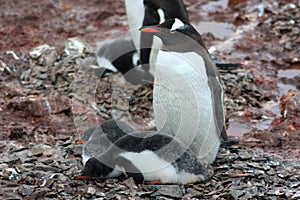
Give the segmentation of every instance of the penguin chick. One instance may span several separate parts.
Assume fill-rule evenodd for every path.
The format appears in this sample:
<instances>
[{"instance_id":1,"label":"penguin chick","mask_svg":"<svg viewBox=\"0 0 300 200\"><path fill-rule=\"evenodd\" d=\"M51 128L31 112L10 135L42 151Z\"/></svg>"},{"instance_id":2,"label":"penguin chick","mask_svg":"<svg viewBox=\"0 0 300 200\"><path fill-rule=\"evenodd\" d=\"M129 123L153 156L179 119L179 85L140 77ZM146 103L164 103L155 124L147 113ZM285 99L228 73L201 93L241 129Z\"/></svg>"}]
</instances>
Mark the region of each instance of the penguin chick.
<instances>
[{"instance_id":1,"label":"penguin chick","mask_svg":"<svg viewBox=\"0 0 300 200\"><path fill-rule=\"evenodd\" d=\"M85 131L81 140L86 141L83 146L82 153L82 159L84 165L88 159L102 154L108 149L111 144L117 140L125 135L134 131L135 130L126 123L118 120L112 119L110 119L105 121L99 126L95 126L91 127Z\"/></svg>"},{"instance_id":2,"label":"penguin chick","mask_svg":"<svg viewBox=\"0 0 300 200\"><path fill-rule=\"evenodd\" d=\"M104 154L98 157L89 159L77 179L96 178L104 179L106 178L117 177L124 173L128 177L132 177L137 184L143 183L146 181L156 181L159 183L177 183L184 184L202 181L206 179L206 174L205 170L197 158L192 152L176 139L164 134L149 131L145 132L136 132L125 136L116 141Z\"/></svg>"}]
</instances>

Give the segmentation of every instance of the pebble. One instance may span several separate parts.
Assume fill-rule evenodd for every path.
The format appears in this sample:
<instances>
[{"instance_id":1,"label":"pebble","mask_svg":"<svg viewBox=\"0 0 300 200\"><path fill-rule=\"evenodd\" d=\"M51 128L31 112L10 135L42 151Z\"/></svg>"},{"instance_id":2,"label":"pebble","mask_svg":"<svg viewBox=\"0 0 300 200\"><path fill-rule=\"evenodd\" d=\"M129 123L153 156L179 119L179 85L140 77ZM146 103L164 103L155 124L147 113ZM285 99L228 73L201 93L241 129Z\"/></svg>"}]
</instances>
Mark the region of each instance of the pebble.
<instances>
[{"instance_id":1,"label":"pebble","mask_svg":"<svg viewBox=\"0 0 300 200\"><path fill-rule=\"evenodd\" d=\"M177 185L145 185L144 188L147 191L151 191L156 190L155 192L151 194L152 197L161 196L161 195L164 196L175 198L182 198L183 196L183 192L181 187Z\"/></svg>"},{"instance_id":2,"label":"pebble","mask_svg":"<svg viewBox=\"0 0 300 200\"><path fill-rule=\"evenodd\" d=\"M34 188L36 187L29 185L21 185L18 190L21 195L23 196L27 196L31 195L34 191Z\"/></svg>"}]
</instances>

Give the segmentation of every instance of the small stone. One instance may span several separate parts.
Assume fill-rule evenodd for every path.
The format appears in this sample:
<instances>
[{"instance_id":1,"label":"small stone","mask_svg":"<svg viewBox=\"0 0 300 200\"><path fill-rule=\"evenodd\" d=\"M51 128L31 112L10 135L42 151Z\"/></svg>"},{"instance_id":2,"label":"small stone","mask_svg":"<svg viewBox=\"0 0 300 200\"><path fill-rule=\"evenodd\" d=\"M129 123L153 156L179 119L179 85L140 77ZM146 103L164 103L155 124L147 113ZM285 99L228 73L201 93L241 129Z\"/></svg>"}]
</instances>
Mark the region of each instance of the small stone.
<instances>
[{"instance_id":1,"label":"small stone","mask_svg":"<svg viewBox=\"0 0 300 200\"><path fill-rule=\"evenodd\" d=\"M282 171L278 173L277 174L279 178L281 178L286 179L290 177L292 175L286 171Z\"/></svg>"},{"instance_id":2,"label":"small stone","mask_svg":"<svg viewBox=\"0 0 300 200\"><path fill-rule=\"evenodd\" d=\"M15 168L6 168L8 169L4 169L1 175L3 178L3 179L13 181L17 180L20 176L20 175L16 170Z\"/></svg>"},{"instance_id":3,"label":"small stone","mask_svg":"<svg viewBox=\"0 0 300 200\"><path fill-rule=\"evenodd\" d=\"M124 181L123 182L128 188L133 189L137 189L137 187L132 177L128 179L127 179Z\"/></svg>"},{"instance_id":4,"label":"small stone","mask_svg":"<svg viewBox=\"0 0 300 200\"><path fill-rule=\"evenodd\" d=\"M238 169L248 169L250 168L245 165L247 164L242 163L238 163L236 164L232 164L232 167Z\"/></svg>"},{"instance_id":5,"label":"small stone","mask_svg":"<svg viewBox=\"0 0 300 200\"><path fill-rule=\"evenodd\" d=\"M54 167L49 166L41 164L33 167L34 170L38 170L46 172L53 172L57 173L57 172L61 171L61 169Z\"/></svg>"},{"instance_id":6,"label":"small stone","mask_svg":"<svg viewBox=\"0 0 300 200\"><path fill-rule=\"evenodd\" d=\"M290 184L291 189L292 188L296 188L300 186L300 181L298 182L294 182Z\"/></svg>"},{"instance_id":7,"label":"small stone","mask_svg":"<svg viewBox=\"0 0 300 200\"><path fill-rule=\"evenodd\" d=\"M300 193L298 194L296 194L292 196L292 198L293 200L300 199Z\"/></svg>"},{"instance_id":8,"label":"small stone","mask_svg":"<svg viewBox=\"0 0 300 200\"><path fill-rule=\"evenodd\" d=\"M260 164L256 163L247 163L248 166L258 169L263 169L263 168Z\"/></svg>"},{"instance_id":9,"label":"small stone","mask_svg":"<svg viewBox=\"0 0 300 200\"><path fill-rule=\"evenodd\" d=\"M186 191L188 193L193 195L197 195L202 194L200 192L196 190L191 188L187 188Z\"/></svg>"},{"instance_id":10,"label":"small stone","mask_svg":"<svg viewBox=\"0 0 300 200\"><path fill-rule=\"evenodd\" d=\"M93 187L88 187L87 192L88 195L94 195L96 193L96 189Z\"/></svg>"},{"instance_id":11,"label":"small stone","mask_svg":"<svg viewBox=\"0 0 300 200\"><path fill-rule=\"evenodd\" d=\"M99 191L95 193L95 195L97 198L101 197L105 197L105 193L101 192L99 192Z\"/></svg>"},{"instance_id":12,"label":"small stone","mask_svg":"<svg viewBox=\"0 0 300 200\"><path fill-rule=\"evenodd\" d=\"M241 159L244 160L248 160L252 158L252 155L246 151L240 151L242 152L238 152L240 153L238 154Z\"/></svg>"},{"instance_id":13,"label":"small stone","mask_svg":"<svg viewBox=\"0 0 300 200\"><path fill-rule=\"evenodd\" d=\"M183 193L181 187L177 185L145 185L144 187L147 191L156 190L151 196L151 197L162 196L160 195L174 198L181 198L183 197Z\"/></svg>"},{"instance_id":14,"label":"small stone","mask_svg":"<svg viewBox=\"0 0 300 200\"><path fill-rule=\"evenodd\" d=\"M31 176L26 176L26 178L25 179L27 184L31 185L35 184L35 179Z\"/></svg>"},{"instance_id":15,"label":"small stone","mask_svg":"<svg viewBox=\"0 0 300 200\"><path fill-rule=\"evenodd\" d=\"M276 174L276 172L273 168L271 169L265 173L269 174L268 175L272 176Z\"/></svg>"},{"instance_id":16,"label":"small stone","mask_svg":"<svg viewBox=\"0 0 300 200\"><path fill-rule=\"evenodd\" d=\"M48 192L48 194L47 192L45 196L49 198L56 198L57 197L57 193L55 192Z\"/></svg>"},{"instance_id":17,"label":"small stone","mask_svg":"<svg viewBox=\"0 0 300 200\"><path fill-rule=\"evenodd\" d=\"M274 167L280 166L280 162L278 161L269 161L268 165L269 163L269 166Z\"/></svg>"},{"instance_id":18,"label":"small stone","mask_svg":"<svg viewBox=\"0 0 300 200\"><path fill-rule=\"evenodd\" d=\"M60 174L54 174L49 178L53 178L56 179L61 182L63 183L67 181L68 179L69 178L64 175L59 173Z\"/></svg>"},{"instance_id":19,"label":"small stone","mask_svg":"<svg viewBox=\"0 0 300 200\"><path fill-rule=\"evenodd\" d=\"M31 195L34 191L35 186L34 188L34 186L26 185L21 185L18 190L19 192L22 196L26 196Z\"/></svg>"},{"instance_id":20,"label":"small stone","mask_svg":"<svg viewBox=\"0 0 300 200\"><path fill-rule=\"evenodd\" d=\"M240 199L238 198L245 194L245 191L239 190L231 190L230 192L231 196L235 199Z\"/></svg>"},{"instance_id":21,"label":"small stone","mask_svg":"<svg viewBox=\"0 0 300 200\"><path fill-rule=\"evenodd\" d=\"M281 188L280 188L275 191L275 195L280 196L284 195L285 194L285 190Z\"/></svg>"}]
</instances>

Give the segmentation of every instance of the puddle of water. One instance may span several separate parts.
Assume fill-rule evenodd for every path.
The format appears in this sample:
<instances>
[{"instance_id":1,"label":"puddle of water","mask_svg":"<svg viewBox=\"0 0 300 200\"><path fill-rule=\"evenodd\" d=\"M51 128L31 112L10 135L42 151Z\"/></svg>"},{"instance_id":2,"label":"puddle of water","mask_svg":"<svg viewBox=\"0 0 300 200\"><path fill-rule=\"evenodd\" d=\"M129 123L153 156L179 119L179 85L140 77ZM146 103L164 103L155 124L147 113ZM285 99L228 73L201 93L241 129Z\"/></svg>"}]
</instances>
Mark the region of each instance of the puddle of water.
<instances>
[{"instance_id":1,"label":"puddle of water","mask_svg":"<svg viewBox=\"0 0 300 200\"><path fill-rule=\"evenodd\" d=\"M278 70L278 77L281 78L279 77L294 78L295 76L299 76L300 74L300 70L294 69L289 69L287 70Z\"/></svg>"},{"instance_id":2,"label":"puddle of water","mask_svg":"<svg viewBox=\"0 0 300 200\"><path fill-rule=\"evenodd\" d=\"M226 9L228 6L228 0L220 0L218 1L210 1L206 4L203 6L202 7L203 10L207 12L212 11L214 11L218 9Z\"/></svg>"},{"instance_id":3,"label":"puddle of water","mask_svg":"<svg viewBox=\"0 0 300 200\"><path fill-rule=\"evenodd\" d=\"M264 104L262 106L264 110L269 111L275 114L277 116L275 117L280 117L281 115L279 106L279 102L272 101L268 101L270 102L267 102Z\"/></svg>"},{"instance_id":4,"label":"puddle of water","mask_svg":"<svg viewBox=\"0 0 300 200\"><path fill-rule=\"evenodd\" d=\"M238 4L244 2L248 1L246 0L229 0L228 5L229 7L233 7Z\"/></svg>"},{"instance_id":5,"label":"puddle of water","mask_svg":"<svg viewBox=\"0 0 300 200\"><path fill-rule=\"evenodd\" d=\"M269 129L269 128L273 120L271 119L269 120L263 120L263 121L261 120L256 122L254 126L256 129L264 131L262 130L265 130Z\"/></svg>"},{"instance_id":6,"label":"puddle of water","mask_svg":"<svg viewBox=\"0 0 300 200\"><path fill-rule=\"evenodd\" d=\"M242 123L234 121L229 120L229 127L227 131L228 135L237 136L241 137L245 133L250 132L252 130L251 126L245 123Z\"/></svg>"},{"instance_id":7,"label":"puddle of water","mask_svg":"<svg viewBox=\"0 0 300 200\"><path fill-rule=\"evenodd\" d=\"M201 22L196 25L196 28L201 34L209 32L213 34L215 36L223 40L230 38L234 33L233 28L234 30L234 26L232 24L220 22Z\"/></svg>"},{"instance_id":8,"label":"puddle of water","mask_svg":"<svg viewBox=\"0 0 300 200\"><path fill-rule=\"evenodd\" d=\"M280 69L279 71L278 69L278 78L281 79L292 79L296 77L296 76L300 76L300 70L298 69L288 69L284 70ZM281 94L285 93L289 90L291 89L295 90L297 89L295 85L292 83L289 84L288 82L282 82L282 80L278 82L278 86Z\"/></svg>"}]
</instances>

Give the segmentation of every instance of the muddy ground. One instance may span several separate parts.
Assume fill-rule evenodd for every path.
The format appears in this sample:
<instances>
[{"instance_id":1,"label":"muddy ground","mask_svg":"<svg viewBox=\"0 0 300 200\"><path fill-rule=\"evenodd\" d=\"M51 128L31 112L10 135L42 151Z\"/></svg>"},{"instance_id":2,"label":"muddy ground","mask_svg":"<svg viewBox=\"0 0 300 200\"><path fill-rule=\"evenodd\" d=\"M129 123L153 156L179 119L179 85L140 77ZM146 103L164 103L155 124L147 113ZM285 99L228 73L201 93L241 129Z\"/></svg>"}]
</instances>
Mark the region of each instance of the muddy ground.
<instances>
[{"instance_id":1,"label":"muddy ground","mask_svg":"<svg viewBox=\"0 0 300 200\"><path fill-rule=\"evenodd\" d=\"M0 107L0 133L1 147L34 145L44 142L50 146L62 142L75 142L86 127L100 123L111 116L111 94L107 94L121 75L116 75L100 80L91 79L88 89L83 89L86 85L79 79L83 78L81 68L77 61L92 57L92 51L96 49L97 43L109 38L124 36L129 36L123 1L99 0L83 1L79 0L71 1L33 1L1 0L0 5ZM300 50L300 0L281 1L229 1L229 7L226 0L209 1L185 0L192 23L203 36L206 46L215 48L213 55L223 62L242 63L238 69L220 69L226 93L227 124L229 136L241 138L240 147L251 151L261 150L279 159L300 162ZM135 98L128 97L131 106L129 111L133 121L147 127L151 117L151 85L145 89L133 88ZM64 51L68 38L76 37L89 44L90 52L84 53L78 57L69 58ZM53 54L45 53L38 58L29 55L32 49L43 44L47 44L55 49ZM82 106L84 100L80 100L81 91L96 91L96 100L92 106ZM3 159L2 163L9 163L9 160ZM75 158L80 161L80 156Z\"/></svg>"}]
</instances>

